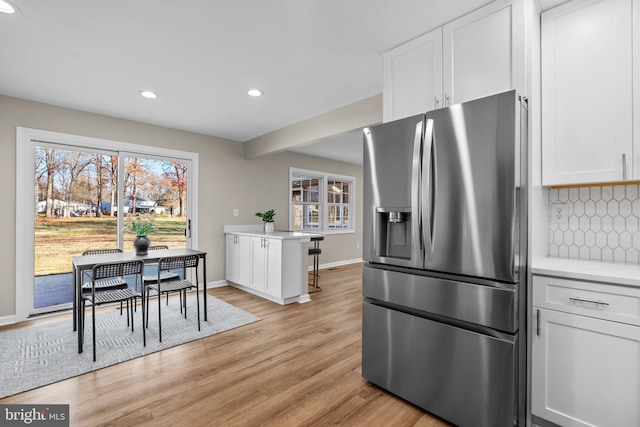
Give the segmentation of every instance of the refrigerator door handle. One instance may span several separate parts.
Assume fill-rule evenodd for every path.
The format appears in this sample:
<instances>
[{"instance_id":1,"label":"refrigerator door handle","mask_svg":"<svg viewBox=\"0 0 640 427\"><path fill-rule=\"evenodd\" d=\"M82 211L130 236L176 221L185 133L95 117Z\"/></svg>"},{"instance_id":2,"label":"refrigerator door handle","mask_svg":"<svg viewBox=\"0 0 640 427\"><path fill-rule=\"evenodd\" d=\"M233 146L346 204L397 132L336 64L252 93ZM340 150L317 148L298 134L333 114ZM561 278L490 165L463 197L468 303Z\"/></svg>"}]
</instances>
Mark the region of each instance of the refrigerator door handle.
<instances>
[{"instance_id":1,"label":"refrigerator door handle","mask_svg":"<svg viewBox=\"0 0 640 427\"><path fill-rule=\"evenodd\" d=\"M425 257L427 261L431 260L433 256L433 203L434 189L432 177L434 176L433 172L434 164L434 122L431 118L426 121L425 134L425 142L423 150L421 170L422 168L421 179L421 221L422 225L421 230L421 239L424 243L425 253Z\"/></svg>"},{"instance_id":2,"label":"refrigerator door handle","mask_svg":"<svg viewBox=\"0 0 640 427\"><path fill-rule=\"evenodd\" d=\"M413 214L411 227L413 228L412 234L415 236L421 236L422 220L422 216L420 211L421 207L421 190L420 186L421 163L421 159L423 147L423 128L424 122L421 120L416 124L413 151L412 178L412 199L411 201ZM424 243L421 237L417 239L412 239L412 259L417 260L421 255Z\"/></svg>"}]
</instances>

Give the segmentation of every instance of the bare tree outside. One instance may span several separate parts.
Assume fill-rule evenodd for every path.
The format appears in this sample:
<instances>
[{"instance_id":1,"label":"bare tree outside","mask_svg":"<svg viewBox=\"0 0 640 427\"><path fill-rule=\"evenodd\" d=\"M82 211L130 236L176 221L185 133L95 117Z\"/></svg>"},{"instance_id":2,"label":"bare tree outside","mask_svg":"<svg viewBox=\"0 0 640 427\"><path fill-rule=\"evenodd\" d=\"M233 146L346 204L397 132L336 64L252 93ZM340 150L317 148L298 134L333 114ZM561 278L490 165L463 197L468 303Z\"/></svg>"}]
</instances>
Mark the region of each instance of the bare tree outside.
<instances>
[{"instance_id":1,"label":"bare tree outside","mask_svg":"<svg viewBox=\"0 0 640 427\"><path fill-rule=\"evenodd\" d=\"M179 206L178 215L184 215L183 202L186 190L186 179L187 169L186 164L175 162L165 162L163 165L164 175L168 180L177 193Z\"/></svg>"}]
</instances>

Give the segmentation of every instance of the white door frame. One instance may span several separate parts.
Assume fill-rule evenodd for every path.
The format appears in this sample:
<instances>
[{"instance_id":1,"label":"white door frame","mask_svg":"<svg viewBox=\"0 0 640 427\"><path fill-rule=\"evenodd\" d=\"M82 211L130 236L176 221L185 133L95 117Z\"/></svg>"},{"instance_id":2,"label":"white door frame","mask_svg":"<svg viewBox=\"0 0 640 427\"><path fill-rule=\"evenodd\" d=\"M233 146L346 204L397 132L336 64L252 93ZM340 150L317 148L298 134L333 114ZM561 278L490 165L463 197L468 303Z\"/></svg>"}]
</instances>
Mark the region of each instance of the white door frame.
<instances>
[{"instance_id":1,"label":"white door frame","mask_svg":"<svg viewBox=\"0 0 640 427\"><path fill-rule=\"evenodd\" d=\"M198 175L198 153L175 150L95 138L28 128L17 127L16 140L16 264L15 303L15 322L27 320L33 301L34 271L34 217L35 177L33 172L34 162L34 147L40 143L50 143L61 144L80 149L92 149L119 152L120 157L124 153L155 158L161 157L191 161L191 170L188 176L187 199L190 205L186 212L191 220L191 247L198 250Z\"/></svg>"}]
</instances>

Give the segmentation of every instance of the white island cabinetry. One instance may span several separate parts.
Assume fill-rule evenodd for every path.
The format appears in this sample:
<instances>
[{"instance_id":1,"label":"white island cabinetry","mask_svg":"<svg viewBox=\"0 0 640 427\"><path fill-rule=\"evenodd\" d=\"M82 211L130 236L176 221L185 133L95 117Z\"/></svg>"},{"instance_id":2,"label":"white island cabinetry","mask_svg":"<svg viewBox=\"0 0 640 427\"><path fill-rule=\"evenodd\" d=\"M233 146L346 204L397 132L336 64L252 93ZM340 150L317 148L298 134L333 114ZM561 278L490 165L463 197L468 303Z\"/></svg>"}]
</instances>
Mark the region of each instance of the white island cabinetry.
<instances>
[{"instance_id":1,"label":"white island cabinetry","mask_svg":"<svg viewBox=\"0 0 640 427\"><path fill-rule=\"evenodd\" d=\"M235 283L246 285L251 282L250 270L246 268L241 268L241 259L246 259L250 256L251 246L251 240L249 236L230 234L226 234L226 279Z\"/></svg>"},{"instance_id":2,"label":"white island cabinetry","mask_svg":"<svg viewBox=\"0 0 640 427\"><path fill-rule=\"evenodd\" d=\"M232 286L281 304L296 302L303 303L311 300L308 293L308 248L310 240L315 234L295 232L277 231L270 233L265 233L255 226L225 226L226 242L226 269L225 278Z\"/></svg>"},{"instance_id":3,"label":"white island cabinetry","mask_svg":"<svg viewBox=\"0 0 640 427\"><path fill-rule=\"evenodd\" d=\"M282 251L282 240L273 238L259 237L251 237L251 258L252 262L250 272L252 276L251 284L254 289L268 294L277 298L281 297L282 291L283 268L282 261L283 256Z\"/></svg>"}]
</instances>

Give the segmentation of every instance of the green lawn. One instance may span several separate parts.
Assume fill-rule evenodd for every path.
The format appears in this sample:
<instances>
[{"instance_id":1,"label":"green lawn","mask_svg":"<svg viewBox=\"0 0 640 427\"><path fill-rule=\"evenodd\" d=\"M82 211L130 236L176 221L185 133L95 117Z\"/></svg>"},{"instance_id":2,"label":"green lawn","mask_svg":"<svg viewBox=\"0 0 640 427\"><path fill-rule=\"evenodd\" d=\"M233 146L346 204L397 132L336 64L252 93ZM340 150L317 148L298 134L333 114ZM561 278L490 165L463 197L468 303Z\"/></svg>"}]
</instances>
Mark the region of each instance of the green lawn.
<instances>
[{"instance_id":1,"label":"green lawn","mask_svg":"<svg viewBox=\"0 0 640 427\"><path fill-rule=\"evenodd\" d=\"M106 217L100 218L62 218L58 219L38 217L35 224L35 269L34 274L37 276L71 272L71 256L81 255L85 249L102 249L117 247L117 218ZM165 244L173 248L185 247L185 221L184 217L154 217L154 225L157 232L149 236L153 245ZM133 251L132 243L135 236L129 232L124 234L124 251Z\"/></svg>"}]
</instances>

